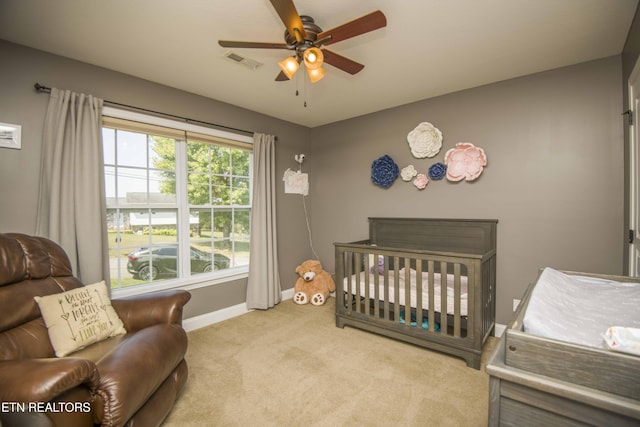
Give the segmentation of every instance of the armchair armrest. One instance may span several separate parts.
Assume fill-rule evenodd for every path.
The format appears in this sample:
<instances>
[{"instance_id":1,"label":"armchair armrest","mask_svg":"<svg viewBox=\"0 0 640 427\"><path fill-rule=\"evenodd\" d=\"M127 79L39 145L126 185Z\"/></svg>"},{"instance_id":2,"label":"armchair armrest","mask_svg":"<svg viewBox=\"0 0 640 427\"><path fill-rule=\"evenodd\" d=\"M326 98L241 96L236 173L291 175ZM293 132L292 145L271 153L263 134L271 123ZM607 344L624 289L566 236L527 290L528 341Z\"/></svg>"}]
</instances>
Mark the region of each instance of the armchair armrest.
<instances>
[{"instance_id":1,"label":"armchair armrest","mask_svg":"<svg viewBox=\"0 0 640 427\"><path fill-rule=\"evenodd\" d=\"M7 402L48 402L65 392L85 383L90 390L94 390L99 382L99 374L95 364L89 360L69 358L52 358L48 359L19 359L0 361L0 401Z\"/></svg>"},{"instance_id":2,"label":"armchair armrest","mask_svg":"<svg viewBox=\"0 0 640 427\"><path fill-rule=\"evenodd\" d=\"M156 293L137 295L120 299L116 299L112 300L112 305L124 324L125 328L130 332L139 330L152 325L164 323L182 325L182 315L184 305L190 300L191 296L189 292L182 290L170 290Z\"/></svg>"}]
</instances>

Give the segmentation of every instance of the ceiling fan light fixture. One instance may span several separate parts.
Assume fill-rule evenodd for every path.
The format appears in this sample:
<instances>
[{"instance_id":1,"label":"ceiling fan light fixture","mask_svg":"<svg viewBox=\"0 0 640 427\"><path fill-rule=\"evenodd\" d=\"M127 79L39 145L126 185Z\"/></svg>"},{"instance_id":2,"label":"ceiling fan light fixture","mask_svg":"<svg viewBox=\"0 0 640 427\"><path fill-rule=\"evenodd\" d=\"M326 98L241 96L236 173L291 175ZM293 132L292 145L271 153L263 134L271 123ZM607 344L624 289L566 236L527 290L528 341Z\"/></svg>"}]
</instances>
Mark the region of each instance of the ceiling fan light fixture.
<instances>
[{"instance_id":1,"label":"ceiling fan light fixture","mask_svg":"<svg viewBox=\"0 0 640 427\"><path fill-rule=\"evenodd\" d=\"M269 0L286 28L284 34L284 43L262 42L249 42L226 40L218 40L220 47L236 48L267 49L286 49L294 51L294 56L278 63L282 70L276 77L276 81L291 80L304 60L305 64L303 69L309 71L309 76L312 82L316 82L324 77L325 71L321 69L324 59L324 53L326 53L327 64L353 75L361 71L365 66L328 50L321 51L324 46L348 39L385 27L387 23L385 15L379 10L377 10L329 30L323 30L317 25L311 16L298 14L293 0Z\"/></svg>"},{"instance_id":2,"label":"ceiling fan light fixture","mask_svg":"<svg viewBox=\"0 0 640 427\"><path fill-rule=\"evenodd\" d=\"M309 80L310 78L311 83L315 83L325 77L326 73L326 71L321 67L317 68L308 70Z\"/></svg>"},{"instance_id":3,"label":"ceiling fan light fixture","mask_svg":"<svg viewBox=\"0 0 640 427\"><path fill-rule=\"evenodd\" d=\"M295 56L291 56L280 62L278 64L284 73L290 80L299 68L299 64Z\"/></svg>"},{"instance_id":4,"label":"ceiling fan light fixture","mask_svg":"<svg viewBox=\"0 0 640 427\"><path fill-rule=\"evenodd\" d=\"M304 62L307 69L312 70L320 68L322 65L324 60L324 56L322 52L319 48L314 47L310 47L305 50L303 56Z\"/></svg>"}]
</instances>

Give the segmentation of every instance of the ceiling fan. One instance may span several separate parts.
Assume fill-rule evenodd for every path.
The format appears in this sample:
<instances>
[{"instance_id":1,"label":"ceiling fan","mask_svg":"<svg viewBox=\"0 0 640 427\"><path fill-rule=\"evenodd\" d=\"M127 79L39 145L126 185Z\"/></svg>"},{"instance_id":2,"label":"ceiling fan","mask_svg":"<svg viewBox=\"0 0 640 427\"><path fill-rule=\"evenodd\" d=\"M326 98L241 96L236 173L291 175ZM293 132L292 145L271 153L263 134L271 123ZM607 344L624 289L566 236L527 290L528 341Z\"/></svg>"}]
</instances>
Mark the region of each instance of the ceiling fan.
<instances>
[{"instance_id":1,"label":"ceiling fan","mask_svg":"<svg viewBox=\"0 0 640 427\"><path fill-rule=\"evenodd\" d=\"M292 0L269 0L285 25L286 29L284 35L285 43L251 42L219 40L219 46L233 48L286 49L294 51L295 54L278 63L282 70L275 80L280 81L290 80L298 69L301 63L304 63L312 83L317 82L325 76L325 70L321 67L324 62L353 75L362 70L364 65L328 50L322 47L360 35L386 26L386 16L380 11L375 11L327 31L323 31L314 21L312 17L305 15L299 15Z\"/></svg>"}]
</instances>

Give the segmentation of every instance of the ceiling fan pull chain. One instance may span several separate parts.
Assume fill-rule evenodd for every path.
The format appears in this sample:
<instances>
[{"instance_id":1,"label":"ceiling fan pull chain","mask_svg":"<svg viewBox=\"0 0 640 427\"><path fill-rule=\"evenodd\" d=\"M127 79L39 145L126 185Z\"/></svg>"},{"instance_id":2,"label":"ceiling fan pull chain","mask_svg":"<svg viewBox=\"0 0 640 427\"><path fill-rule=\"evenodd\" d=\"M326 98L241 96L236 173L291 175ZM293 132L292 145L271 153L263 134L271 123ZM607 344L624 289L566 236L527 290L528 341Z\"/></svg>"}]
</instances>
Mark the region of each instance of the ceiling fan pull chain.
<instances>
[{"instance_id":1,"label":"ceiling fan pull chain","mask_svg":"<svg viewBox=\"0 0 640 427\"><path fill-rule=\"evenodd\" d=\"M304 108L307 108L307 102L308 84L308 79L306 79L303 77L302 76L303 82L304 102ZM307 71L305 66L304 73L305 74L307 74L309 72Z\"/></svg>"}]
</instances>

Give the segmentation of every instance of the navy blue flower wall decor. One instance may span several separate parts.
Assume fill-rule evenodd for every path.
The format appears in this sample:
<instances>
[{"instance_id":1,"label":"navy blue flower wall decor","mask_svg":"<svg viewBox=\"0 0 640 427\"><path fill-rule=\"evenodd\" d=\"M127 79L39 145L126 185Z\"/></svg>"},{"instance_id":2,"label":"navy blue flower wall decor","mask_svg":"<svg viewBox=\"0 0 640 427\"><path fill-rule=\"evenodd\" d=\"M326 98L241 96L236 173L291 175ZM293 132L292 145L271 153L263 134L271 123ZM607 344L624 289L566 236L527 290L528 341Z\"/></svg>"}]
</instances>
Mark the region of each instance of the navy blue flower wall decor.
<instances>
[{"instance_id":1,"label":"navy blue flower wall decor","mask_svg":"<svg viewBox=\"0 0 640 427\"><path fill-rule=\"evenodd\" d=\"M397 178L399 174L399 168L398 166L389 155L385 155L373 161L371 171L371 178L373 183L386 188L390 187Z\"/></svg>"},{"instance_id":2,"label":"navy blue flower wall decor","mask_svg":"<svg viewBox=\"0 0 640 427\"><path fill-rule=\"evenodd\" d=\"M441 162L437 162L430 167L428 171L429 177L433 180L440 180L444 178L446 174L447 170L447 167L442 163Z\"/></svg>"}]
</instances>

